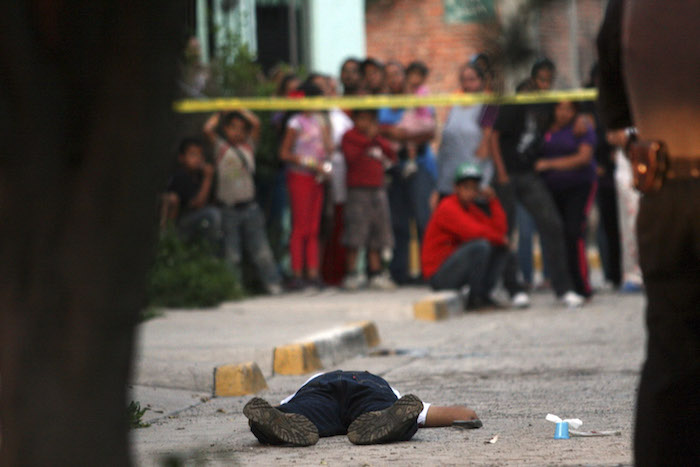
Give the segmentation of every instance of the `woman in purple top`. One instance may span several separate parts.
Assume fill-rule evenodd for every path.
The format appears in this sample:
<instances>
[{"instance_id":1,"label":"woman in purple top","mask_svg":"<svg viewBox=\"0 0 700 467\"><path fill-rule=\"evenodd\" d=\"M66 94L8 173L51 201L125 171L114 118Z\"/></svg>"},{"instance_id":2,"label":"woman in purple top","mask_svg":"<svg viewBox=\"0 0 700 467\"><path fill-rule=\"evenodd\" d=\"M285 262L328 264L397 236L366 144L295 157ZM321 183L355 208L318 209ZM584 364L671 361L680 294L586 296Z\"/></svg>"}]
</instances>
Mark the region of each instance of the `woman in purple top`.
<instances>
[{"instance_id":1,"label":"woman in purple top","mask_svg":"<svg viewBox=\"0 0 700 467\"><path fill-rule=\"evenodd\" d=\"M589 278L584 235L586 228L588 214L595 196L596 186L596 172L593 152L596 142L595 131L589 127L586 132L577 137L573 128L578 112L577 104L566 100L554 106L550 122L545 134L541 150L541 158L535 163L535 169L540 172L552 195L564 224L569 268L577 293L589 298L592 293Z\"/></svg>"}]
</instances>

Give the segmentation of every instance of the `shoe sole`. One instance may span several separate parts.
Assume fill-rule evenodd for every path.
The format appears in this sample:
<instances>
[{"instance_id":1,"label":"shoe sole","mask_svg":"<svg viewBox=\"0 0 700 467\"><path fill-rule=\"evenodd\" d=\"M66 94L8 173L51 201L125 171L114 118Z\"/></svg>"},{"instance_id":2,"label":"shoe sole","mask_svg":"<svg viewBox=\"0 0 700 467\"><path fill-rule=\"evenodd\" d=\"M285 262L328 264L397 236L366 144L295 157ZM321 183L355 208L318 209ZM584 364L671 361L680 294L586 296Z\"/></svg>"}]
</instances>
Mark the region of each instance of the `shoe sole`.
<instances>
[{"instance_id":1,"label":"shoe sole","mask_svg":"<svg viewBox=\"0 0 700 467\"><path fill-rule=\"evenodd\" d=\"M272 407L268 402L263 399L257 397L250 400L245 406L243 410L244 415L262 431L267 435L277 439L281 442L296 446L309 446L314 444L318 441L319 437L318 431L316 427L309 419L302 415L282 412Z\"/></svg>"},{"instance_id":2,"label":"shoe sole","mask_svg":"<svg viewBox=\"0 0 700 467\"><path fill-rule=\"evenodd\" d=\"M409 394L399 399L391 406L383 410L365 413L352 422L348 428L348 439L354 444L360 445L375 444L394 441L412 424L416 422L417 417L423 409L423 404L416 396Z\"/></svg>"}]
</instances>

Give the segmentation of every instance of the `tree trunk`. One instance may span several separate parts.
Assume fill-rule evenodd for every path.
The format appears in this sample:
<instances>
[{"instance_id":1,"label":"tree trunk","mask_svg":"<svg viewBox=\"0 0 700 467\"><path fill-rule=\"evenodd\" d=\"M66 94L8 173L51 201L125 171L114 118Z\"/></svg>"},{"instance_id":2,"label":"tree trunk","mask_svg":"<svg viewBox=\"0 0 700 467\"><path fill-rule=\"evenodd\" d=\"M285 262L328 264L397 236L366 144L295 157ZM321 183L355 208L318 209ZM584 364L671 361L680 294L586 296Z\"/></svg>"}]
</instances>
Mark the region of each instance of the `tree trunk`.
<instances>
[{"instance_id":1,"label":"tree trunk","mask_svg":"<svg viewBox=\"0 0 700 467\"><path fill-rule=\"evenodd\" d=\"M1 436L0 465L129 465L126 387L131 367L134 328L144 301L144 286L156 232L156 193L162 187L167 167L177 55L182 46L183 2L166 0L18 0L7 3L0 18L0 123L3 137L0 159L0 421Z\"/></svg>"}]
</instances>

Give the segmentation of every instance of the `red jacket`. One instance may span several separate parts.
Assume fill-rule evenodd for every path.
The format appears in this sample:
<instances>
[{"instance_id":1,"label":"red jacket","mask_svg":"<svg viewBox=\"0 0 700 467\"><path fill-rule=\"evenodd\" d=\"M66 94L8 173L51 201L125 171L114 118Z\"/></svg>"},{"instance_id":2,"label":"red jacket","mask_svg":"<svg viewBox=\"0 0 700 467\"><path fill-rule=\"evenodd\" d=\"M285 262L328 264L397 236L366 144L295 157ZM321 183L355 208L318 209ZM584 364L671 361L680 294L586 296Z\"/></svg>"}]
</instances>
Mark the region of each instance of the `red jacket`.
<instances>
[{"instance_id":1,"label":"red jacket","mask_svg":"<svg viewBox=\"0 0 700 467\"><path fill-rule=\"evenodd\" d=\"M455 195L450 195L441 202L430 220L424 237L421 257L423 276L429 278L437 272L444 261L452 255L463 243L477 239L487 239L491 244L499 246L506 244L507 223L505 214L497 198L492 198L489 205L491 215L490 217L481 209L472 203L465 209L460 203Z\"/></svg>"},{"instance_id":2,"label":"red jacket","mask_svg":"<svg viewBox=\"0 0 700 467\"><path fill-rule=\"evenodd\" d=\"M387 159L394 161L396 160L396 155L389 142L380 135L370 140L367 136L356 129L352 128L343 135L341 146L347 165L347 187L380 187L384 186L384 166L381 160L369 155L369 150L374 147L379 147L382 152Z\"/></svg>"}]
</instances>

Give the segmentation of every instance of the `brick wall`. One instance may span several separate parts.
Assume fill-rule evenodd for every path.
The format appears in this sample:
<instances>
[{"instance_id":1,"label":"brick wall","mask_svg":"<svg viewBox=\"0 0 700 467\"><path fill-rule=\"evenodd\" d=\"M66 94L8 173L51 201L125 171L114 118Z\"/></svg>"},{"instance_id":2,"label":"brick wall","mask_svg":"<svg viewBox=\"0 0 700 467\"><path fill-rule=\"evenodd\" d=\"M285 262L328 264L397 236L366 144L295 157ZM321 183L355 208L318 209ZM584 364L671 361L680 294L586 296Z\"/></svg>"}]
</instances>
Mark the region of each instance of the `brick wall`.
<instances>
[{"instance_id":1,"label":"brick wall","mask_svg":"<svg viewBox=\"0 0 700 467\"><path fill-rule=\"evenodd\" d=\"M471 55L482 49L482 38L487 28L478 24L444 24L443 0L377 0L366 11L367 54L383 61L396 60L406 65L413 60L421 60L427 64L430 69L428 84L432 92L450 92L458 89L457 74L459 66L468 60Z\"/></svg>"},{"instance_id":2,"label":"brick wall","mask_svg":"<svg viewBox=\"0 0 700 467\"><path fill-rule=\"evenodd\" d=\"M428 84L433 92L449 92L457 89L457 69L473 54L484 49L486 36L494 33L493 27L474 23L448 24L444 22L443 0L377 0L368 7L366 15L367 54L383 61L396 60L406 64L415 59L423 60L431 69ZM566 88L586 81L591 66L595 58L595 38L603 16L606 0L576 0L578 56L576 66L572 66L569 26L569 0L558 0L553 2L541 12L534 26L540 53L549 57L557 64L559 72L557 87ZM513 0L495 0L498 12L511 9ZM514 77L508 82L516 82L525 77L528 71L522 71L523 76Z\"/></svg>"}]
</instances>

